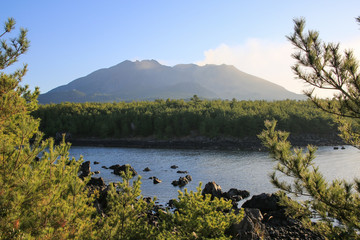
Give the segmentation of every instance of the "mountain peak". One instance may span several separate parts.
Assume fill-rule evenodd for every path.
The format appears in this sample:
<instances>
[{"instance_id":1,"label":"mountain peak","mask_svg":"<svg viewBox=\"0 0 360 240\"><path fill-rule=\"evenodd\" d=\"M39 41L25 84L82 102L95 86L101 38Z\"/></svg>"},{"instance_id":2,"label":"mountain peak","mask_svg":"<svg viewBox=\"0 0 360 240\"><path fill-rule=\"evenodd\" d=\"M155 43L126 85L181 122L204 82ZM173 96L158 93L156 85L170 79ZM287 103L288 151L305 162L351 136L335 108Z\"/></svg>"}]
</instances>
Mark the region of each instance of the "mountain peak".
<instances>
[{"instance_id":1,"label":"mountain peak","mask_svg":"<svg viewBox=\"0 0 360 240\"><path fill-rule=\"evenodd\" d=\"M230 99L235 98L239 100L272 100L295 99L304 99L305 97L288 91L284 88L278 85L252 75L247 74L230 65L216 65L212 64L203 66L199 66L194 64L178 64L173 67L165 66L154 60L130 61L127 60L112 67L96 71L84 77L75 80L66 85L61 86L39 96L39 103L57 103L66 101L75 102L103 102L145 100L164 99L168 98L175 99L188 99L195 95L203 98L212 99Z\"/></svg>"},{"instance_id":2,"label":"mountain peak","mask_svg":"<svg viewBox=\"0 0 360 240\"><path fill-rule=\"evenodd\" d=\"M151 59L153 60L140 60L142 61L136 60L134 61L126 60L114 66L110 67L111 68L117 68L122 67L129 68L134 67L138 69L148 69L155 68L161 66L162 66L158 61Z\"/></svg>"},{"instance_id":3,"label":"mountain peak","mask_svg":"<svg viewBox=\"0 0 360 240\"><path fill-rule=\"evenodd\" d=\"M155 60L151 59L153 60L143 60L141 61L137 60L134 62L135 66L139 69L149 69L156 68L160 66L161 66L161 64Z\"/></svg>"},{"instance_id":4,"label":"mountain peak","mask_svg":"<svg viewBox=\"0 0 360 240\"><path fill-rule=\"evenodd\" d=\"M192 64L178 64L173 67L173 68L182 69L187 69L199 67L198 65L194 64L190 63Z\"/></svg>"}]
</instances>

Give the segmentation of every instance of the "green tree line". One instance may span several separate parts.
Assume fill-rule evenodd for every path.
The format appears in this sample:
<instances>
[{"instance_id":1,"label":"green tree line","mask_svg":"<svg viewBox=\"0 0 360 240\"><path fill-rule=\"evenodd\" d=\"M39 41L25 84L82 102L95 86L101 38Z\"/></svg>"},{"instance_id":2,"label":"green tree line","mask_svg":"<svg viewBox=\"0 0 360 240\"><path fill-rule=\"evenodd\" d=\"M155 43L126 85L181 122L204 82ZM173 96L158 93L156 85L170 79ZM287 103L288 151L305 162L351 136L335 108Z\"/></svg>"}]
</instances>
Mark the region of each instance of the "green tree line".
<instances>
[{"instance_id":1,"label":"green tree line","mask_svg":"<svg viewBox=\"0 0 360 240\"><path fill-rule=\"evenodd\" d=\"M309 133L314 134L327 134L336 132L335 120L332 116L315 107L311 101L302 101L288 100L271 102L267 101L207 100L201 100L195 96L190 101L178 100L160 100L150 101L107 103L68 103L41 105L33 114L34 118L41 118L40 129L48 136L54 137L57 132L69 132L74 137L79 138L86 137L111 138L155 136L159 138L180 137L192 135L199 135L209 137L227 136L238 137L256 136L263 128L263 122L267 119L277 119L279 128L297 134Z\"/></svg>"}]
</instances>

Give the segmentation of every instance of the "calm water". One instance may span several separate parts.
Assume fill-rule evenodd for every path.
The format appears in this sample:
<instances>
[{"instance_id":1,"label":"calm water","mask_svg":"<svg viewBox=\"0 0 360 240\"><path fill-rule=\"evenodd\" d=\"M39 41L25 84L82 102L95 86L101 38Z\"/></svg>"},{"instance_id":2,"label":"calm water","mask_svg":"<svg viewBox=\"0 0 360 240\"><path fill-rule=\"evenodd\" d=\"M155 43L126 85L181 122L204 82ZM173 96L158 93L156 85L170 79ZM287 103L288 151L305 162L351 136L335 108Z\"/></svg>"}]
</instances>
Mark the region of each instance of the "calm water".
<instances>
[{"instance_id":1,"label":"calm water","mask_svg":"<svg viewBox=\"0 0 360 240\"><path fill-rule=\"evenodd\" d=\"M250 191L251 195L259 194L265 192L271 193L277 190L270 184L268 175L272 170L275 164L266 152L234 151L204 150L188 150L154 149L115 148L95 147L72 147L69 154L77 159L82 155L85 161L91 161L91 171L99 170L100 174L94 176L102 177L107 182L116 182L122 179L118 176L111 174L112 170L100 168L103 166L110 166L116 164L129 164L134 167L138 174L142 176L142 196L156 196L160 203L166 203L169 199L176 198L178 194L179 187L174 187L171 182L187 174L181 174L175 173L179 170L188 171L194 180L185 186L189 190L195 190L201 181L204 185L210 181L214 181L221 186L224 191L234 188ZM347 145L345 150L333 150L333 147L320 147L317 152L317 157L315 161L319 166L322 172L327 179L342 178L350 180L357 176L360 177L360 150ZM163 182L155 185L149 177L155 176ZM152 171L146 172L142 171L145 167L149 167ZM178 165L179 169L170 169L171 165ZM97 165L93 164L94 160L101 163Z\"/></svg>"}]
</instances>

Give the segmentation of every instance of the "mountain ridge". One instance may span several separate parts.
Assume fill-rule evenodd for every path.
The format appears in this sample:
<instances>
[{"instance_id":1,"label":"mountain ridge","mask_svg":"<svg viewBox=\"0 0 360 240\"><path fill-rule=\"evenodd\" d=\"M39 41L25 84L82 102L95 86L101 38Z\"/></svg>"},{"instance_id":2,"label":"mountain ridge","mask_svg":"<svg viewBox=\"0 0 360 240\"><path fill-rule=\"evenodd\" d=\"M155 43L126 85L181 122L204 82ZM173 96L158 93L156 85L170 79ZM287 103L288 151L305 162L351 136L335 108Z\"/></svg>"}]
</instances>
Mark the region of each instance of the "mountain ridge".
<instances>
[{"instance_id":1,"label":"mountain ridge","mask_svg":"<svg viewBox=\"0 0 360 240\"><path fill-rule=\"evenodd\" d=\"M293 93L280 86L263 79L257 77L243 72L231 65L217 65L211 64L200 66L193 64L178 64L172 67L161 64L155 60L151 60L133 61L126 60L111 67L99 69L83 77L76 79L65 85L60 86L49 91L39 96L39 102L43 104L48 103L58 103L67 101L72 102L103 102L166 99L188 99L194 95L208 99L230 99L235 98L239 100L261 100L306 99L301 95Z\"/></svg>"}]
</instances>

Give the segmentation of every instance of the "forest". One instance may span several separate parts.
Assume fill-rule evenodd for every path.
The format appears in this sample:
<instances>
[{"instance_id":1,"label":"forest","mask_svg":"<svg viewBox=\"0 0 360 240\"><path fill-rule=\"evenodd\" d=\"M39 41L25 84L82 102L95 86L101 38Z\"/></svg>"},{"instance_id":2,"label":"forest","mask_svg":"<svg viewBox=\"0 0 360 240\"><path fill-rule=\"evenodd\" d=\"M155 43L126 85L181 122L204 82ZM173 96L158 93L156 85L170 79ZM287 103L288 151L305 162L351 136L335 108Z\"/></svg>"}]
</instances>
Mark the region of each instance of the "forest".
<instances>
[{"instance_id":1,"label":"forest","mask_svg":"<svg viewBox=\"0 0 360 240\"><path fill-rule=\"evenodd\" d=\"M278 120L278 129L289 131L294 135L299 134L327 134L336 132L336 124L333 116L322 111L310 101L297 101L293 100L275 101L250 101L224 100L202 100L195 95L190 101L178 100L165 100L104 103L68 103L40 105L38 109L32 113L35 118L41 119L40 128L47 136L53 137L58 133L70 133L73 138L113 138L144 137L153 136L160 139L189 136L205 136L211 138L225 136L240 138L259 134L264 127L264 120L269 119Z\"/></svg>"},{"instance_id":2,"label":"forest","mask_svg":"<svg viewBox=\"0 0 360 240\"><path fill-rule=\"evenodd\" d=\"M277 162L276 168L270 176L272 184L281 190L275 196L283 214L289 218L299 232L302 228L308 228L321 236L317 239L360 239L360 215L360 180L356 179L352 182L337 179L331 182L326 180L314 163L316 148L309 146L305 152L292 146L287 139L289 134L275 129L290 131L294 134L327 134L336 131L337 124L341 136L347 143L360 148L360 137L358 123L360 116L360 79L358 63L349 50L343 58L339 53L339 45L323 44L318 38L318 33L313 31L303 34L305 19L294 20L296 32L288 39L303 52L293 55L299 62L293 68L299 78L319 88L335 89L341 92L330 101L320 99L308 92L309 101L242 101L202 100L195 96L189 101L177 100L157 100L152 102L86 103L82 104L68 103L44 105L37 106L38 89L32 92L28 87L20 84L27 70L27 64L10 75L3 71L17 61L19 56L25 53L29 46L26 29L20 29L19 37L9 41L3 40L0 50L0 239L244 239L241 234L250 234L256 239L272 239L269 234L279 234L278 228L274 230L275 224L269 229L253 224L252 220L257 219L258 223L263 222L263 216L270 220L277 215L262 214L257 210L256 216L236 208L230 200L201 193L201 183L195 192L179 191L179 197L173 201L176 210L156 208L155 199L144 198L141 194L139 177L130 182L132 175L128 168L121 174L122 181L97 188L90 184L91 176L78 175L84 159L69 158L70 144L63 142L55 146L53 138L45 138L39 127L48 137L60 132L69 132L75 137L89 137L110 138L155 136L161 138L195 135L201 135L209 137L226 136L241 137L257 135ZM0 38L15 29L15 20L11 17L5 23L4 32L0 34ZM288 194L307 196L307 201L289 199ZM286 182L276 174L282 174L293 179ZM106 198L106 204L99 209L100 198ZM265 121L265 130L260 134L265 118L274 121ZM300 66L313 69L309 72L301 70ZM311 221L315 213L317 218L316 222ZM283 239L287 239L290 235L286 232ZM306 234L307 239L315 239Z\"/></svg>"}]
</instances>

